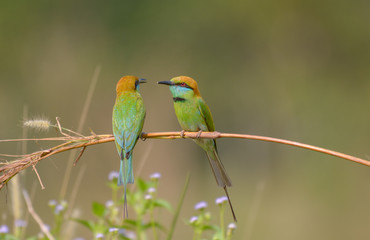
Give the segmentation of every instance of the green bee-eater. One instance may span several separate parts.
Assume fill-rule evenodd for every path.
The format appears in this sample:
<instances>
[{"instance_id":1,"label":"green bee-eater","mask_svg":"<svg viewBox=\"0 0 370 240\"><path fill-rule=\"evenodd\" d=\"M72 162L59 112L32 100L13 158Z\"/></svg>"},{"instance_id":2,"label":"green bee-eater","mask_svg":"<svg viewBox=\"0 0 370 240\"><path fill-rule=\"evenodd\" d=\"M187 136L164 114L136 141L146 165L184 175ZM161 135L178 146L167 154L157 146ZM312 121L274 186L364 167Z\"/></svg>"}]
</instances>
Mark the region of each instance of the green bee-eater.
<instances>
[{"instance_id":1,"label":"green bee-eater","mask_svg":"<svg viewBox=\"0 0 370 240\"><path fill-rule=\"evenodd\" d=\"M113 132L118 153L120 157L120 168L118 181L118 185L124 185L124 218L128 217L126 193L126 188L128 183L134 183L134 177L132 163L132 151L142 131L145 117L145 110L142 97L138 91L140 84L145 82L145 79L139 79L134 76L123 76L116 85L116 100L114 105L112 118Z\"/></svg>"},{"instance_id":2,"label":"green bee-eater","mask_svg":"<svg viewBox=\"0 0 370 240\"><path fill-rule=\"evenodd\" d=\"M205 131L210 132L215 131L215 129L212 116L209 108L201 96L197 86L197 82L192 78L184 76L180 76L171 79L170 81L162 81L157 83L168 85L173 97L175 112L180 125L184 131L198 132ZM216 179L218 186L223 187L228 198L230 207L235 221L237 220L226 188L232 186L231 181L218 155L217 150L216 141L212 139L197 138L192 140L205 150L214 175Z\"/></svg>"}]
</instances>

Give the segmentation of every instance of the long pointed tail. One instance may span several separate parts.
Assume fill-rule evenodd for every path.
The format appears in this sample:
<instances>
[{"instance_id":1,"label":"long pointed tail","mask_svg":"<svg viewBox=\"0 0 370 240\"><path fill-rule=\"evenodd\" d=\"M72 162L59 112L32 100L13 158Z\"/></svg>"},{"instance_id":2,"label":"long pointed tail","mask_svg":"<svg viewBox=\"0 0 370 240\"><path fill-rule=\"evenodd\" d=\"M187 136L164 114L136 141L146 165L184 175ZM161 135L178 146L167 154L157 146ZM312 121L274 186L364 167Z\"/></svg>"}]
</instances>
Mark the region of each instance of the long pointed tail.
<instances>
[{"instance_id":1,"label":"long pointed tail","mask_svg":"<svg viewBox=\"0 0 370 240\"><path fill-rule=\"evenodd\" d=\"M228 193L227 188L225 185L224 190L227 196L230 208L233 216L234 222L237 222L237 219L232 205L231 200Z\"/></svg>"},{"instance_id":2,"label":"long pointed tail","mask_svg":"<svg viewBox=\"0 0 370 240\"><path fill-rule=\"evenodd\" d=\"M226 171L220 159L219 158L216 150L215 150L211 152L207 152L207 156L216 180L219 186L223 188L227 196L230 208L235 222L237 221L235 213L228 193L227 188L228 187L232 186L231 180Z\"/></svg>"},{"instance_id":3,"label":"long pointed tail","mask_svg":"<svg viewBox=\"0 0 370 240\"><path fill-rule=\"evenodd\" d=\"M118 183L119 186L123 185L124 187L124 203L123 216L124 218L128 218L127 196L126 194L127 192L127 184L130 183L134 183L134 177L132 165L132 155L130 155L128 159L124 159L120 161L120 170L119 174Z\"/></svg>"},{"instance_id":4,"label":"long pointed tail","mask_svg":"<svg viewBox=\"0 0 370 240\"><path fill-rule=\"evenodd\" d=\"M226 171L220 159L219 158L217 153L215 149L214 151L207 151L206 153L214 175L216 179L217 183L220 187L224 187L226 186L230 187L232 185L231 180Z\"/></svg>"}]
</instances>

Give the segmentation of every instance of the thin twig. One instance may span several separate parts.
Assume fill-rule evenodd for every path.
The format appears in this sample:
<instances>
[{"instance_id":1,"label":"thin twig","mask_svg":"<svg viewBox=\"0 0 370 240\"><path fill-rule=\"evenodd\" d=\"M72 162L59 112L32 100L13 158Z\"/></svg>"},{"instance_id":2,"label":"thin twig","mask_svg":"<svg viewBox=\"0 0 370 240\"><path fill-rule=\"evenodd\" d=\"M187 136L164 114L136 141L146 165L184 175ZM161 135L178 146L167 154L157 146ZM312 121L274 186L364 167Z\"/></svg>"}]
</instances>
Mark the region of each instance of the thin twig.
<instances>
[{"instance_id":1,"label":"thin twig","mask_svg":"<svg viewBox=\"0 0 370 240\"><path fill-rule=\"evenodd\" d=\"M239 134L224 133L216 132L202 132L200 138L208 138L212 139L221 138L238 138L256 140L271 142L279 143L293 146L315 151L323 153L341 158L358 163L363 165L370 166L370 161L369 161L356 157L331 150L306 144L293 141L276 138L255 135ZM181 132L158 132L156 133L150 133L141 135L144 138L150 138L171 139L175 139L182 138ZM198 132L185 132L183 138L197 138Z\"/></svg>"},{"instance_id":2,"label":"thin twig","mask_svg":"<svg viewBox=\"0 0 370 240\"><path fill-rule=\"evenodd\" d=\"M152 143L149 143L145 150L143 154L143 156L140 160L139 165L136 169L137 169L135 173L136 175L141 176L141 173L144 167L144 166L149 158L152 148ZM127 187L130 187L130 191L134 191L137 185L135 184L131 184Z\"/></svg>"},{"instance_id":3,"label":"thin twig","mask_svg":"<svg viewBox=\"0 0 370 240\"><path fill-rule=\"evenodd\" d=\"M10 139L0 140L0 142L12 142L35 141L64 141L69 140L72 138L70 137L56 137L52 138L28 138L14 139Z\"/></svg>"},{"instance_id":4,"label":"thin twig","mask_svg":"<svg viewBox=\"0 0 370 240\"><path fill-rule=\"evenodd\" d=\"M96 66L96 67L92 77L91 83L87 94L80 119L77 130L77 132L81 132L86 120L88 111L91 103L92 98L98 79L101 69L100 65ZM72 170L72 166L73 160L75 156L75 151L71 151L69 156L68 159L68 164L66 168L60 193L60 199L64 199L65 197L70 178Z\"/></svg>"},{"instance_id":5,"label":"thin twig","mask_svg":"<svg viewBox=\"0 0 370 240\"><path fill-rule=\"evenodd\" d=\"M63 132L62 129L59 119L59 117L56 117L57 126L60 133L66 137L69 138L71 138L71 136Z\"/></svg>"},{"instance_id":6,"label":"thin twig","mask_svg":"<svg viewBox=\"0 0 370 240\"><path fill-rule=\"evenodd\" d=\"M76 180L74 181L73 188L71 192L71 196L69 202L69 207L67 212L65 216L66 216L67 219L71 216L73 207L78 194L80 189L79 187L80 187L83 177L86 171L86 164L83 164L78 173Z\"/></svg>"},{"instance_id":7,"label":"thin twig","mask_svg":"<svg viewBox=\"0 0 370 240\"><path fill-rule=\"evenodd\" d=\"M33 164L36 164L43 159L59 153L98 144L114 141L114 136L110 134L103 135L94 135L83 137L74 137L70 140L49 149L35 152L13 161L3 164L0 168L0 185L0 189L14 176L21 171ZM334 156L367 166L370 166L370 161L365 160L360 158L323 148L288 140L254 135L224 133L216 132L201 132L200 138L216 139L217 138L235 138L248 139L271 142L289 145L328 154ZM142 138L167 139L192 138L198 138L198 132L174 132L155 132L153 133L148 133L142 134Z\"/></svg>"},{"instance_id":8,"label":"thin twig","mask_svg":"<svg viewBox=\"0 0 370 240\"><path fill-rule=\"evenodd\" d=\"M80 152L73 165L74 166L78 165L77 164L77 163L82 156L86 148L86 146L84 146Z\"/></svg>"},{"instance_id":9,"label":"thin twig","mask_svg":"<svg viewBox=\"0 0 370 240\"><path fill-rule=\"evenodd\" d=\"M176 208L174 216L172 220L171 225L167 238L167 240L171 240L175 229L176 225L180 212L183 202L185 198L189 183L190 179L190 173L188 173L186 177L186 178L183 189L180 196L179 201Z\"/></svg>"},{"instance_id":10,"label":"thin twig","mask_svg":"<svg viewBox=\"0 0 370 240\"><path fill-rule=\"evenodd\" d=\"M55 239L51 234L46 226L43 222L42 220L36 212L35 212L33 208L32 203L28 194L26 190L23 190L23 193L24 197L28 210L31 215L35 220L40 227L41 231L51 240L55 240Z\"/></svg>"},{"instance_id":11,"label":"thin twig","mask_svg":"<svg viewBox=\"0 0 370 240\"><path fill-rule=\"evenodd\" d=\"M45 188L45 186L44 186L40 176L39 175L37 170L35 166L36 165L32 165L33 169L35 172L37 176L42 189L43 191Z\"/></svg>"},{"instance_id":12,"label":"thin twig","mask_svg":"<svg viewBox=\"0 0 370 240\"><path fill-rule=\"evenodd\" d=\"M63 135L68 136L66 137L71 138L71 136L67 134L66 134L61 130L64 130L71 133L77 135L75 136L84 137L83 135L76 132L70 129L68 129L61 127L60 120L59 122L59 117L56 117L57 126L52 125L54 126L52 127L57 127L60 133Z\"/></svg>"}]
</instances>

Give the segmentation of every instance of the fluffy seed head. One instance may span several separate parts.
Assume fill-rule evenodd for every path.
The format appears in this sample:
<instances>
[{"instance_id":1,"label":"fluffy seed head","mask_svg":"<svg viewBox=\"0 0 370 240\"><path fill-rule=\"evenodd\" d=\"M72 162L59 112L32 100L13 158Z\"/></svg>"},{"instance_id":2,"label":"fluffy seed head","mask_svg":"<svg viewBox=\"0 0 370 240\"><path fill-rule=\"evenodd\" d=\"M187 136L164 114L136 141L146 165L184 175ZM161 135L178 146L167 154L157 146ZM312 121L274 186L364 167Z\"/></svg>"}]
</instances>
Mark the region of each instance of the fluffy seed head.
<instances>
[{"instance_id":1,"label":"fluffy seed head","mask_svg":"<svg viewBox=\"0 0 370 240\"><path fill-rule=\"evenodd\" d=\"M48 131L51 126L52 126L51 122L47 119L41 118L33 118L35 119L26 120L23 122L23 126L28 128L32 128L39 131Z\"/></svg>"}]
</instances>

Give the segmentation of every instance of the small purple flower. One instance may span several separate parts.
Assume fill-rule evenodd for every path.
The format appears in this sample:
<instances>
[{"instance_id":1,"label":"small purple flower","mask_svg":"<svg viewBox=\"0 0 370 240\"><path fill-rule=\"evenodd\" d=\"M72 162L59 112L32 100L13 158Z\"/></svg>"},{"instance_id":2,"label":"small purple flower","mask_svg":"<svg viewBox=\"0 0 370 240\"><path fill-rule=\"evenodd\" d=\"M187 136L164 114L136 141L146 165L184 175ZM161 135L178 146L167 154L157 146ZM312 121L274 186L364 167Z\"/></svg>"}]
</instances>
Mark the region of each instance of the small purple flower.
<instances>
[{"instance_id":1,"label":"small purple flower","mask_svg":"<svg viewBox=\"0 0 370 240\"><path fill-rule=\"evenodd\" d=\"M111 181L115 180L113 179L118 179L119 175L119 172L115 171L111 171L108 176L108 179Z\"/></svg>"},{"instance_id":2,"label":"small purple flower","mask_svg":"<svg viewBox=\"0 0 370 240\"><path fill-rule=\"evenodd\" d=\"M115 203L111 200L107 200L109 201L106 201L105 206L108 208L112 207L114 204Z\"/></svg>"},{"instance_id":3,"label":"small purple flower","mask_svg":"<svg viewBox=\"0 0 370 240\"><path fill-rule=\"evenodd\" d=\"M75 238L72 240L85 240L85 238L79 237Z\"/></svg>"},{"instance_id":4,"label":"small purple flower","mask_svg":"<svg viewBox=\"0 0 370 240\"><path fill-rule=\"evenodd\" d=\"M128 239L137 239L137 237L135 233L136 232L131 231L127 231L125 235Z\"/></svg>"},{"instance_id":5,"label":"small purple flower","mask_svg":"<svg viewBox=\"0 0 370 240\"><path fill-rule=\"evenodd\" d=\"M44 224L44 226L49 232L51 229L50 225L46 224Z\"/></svg>"},{"instance_id":6,"label":"small purple flower","mask_svg":"<svg viewBox=\"0 0 370 240\"><path fill-rule=\"evenodd\" d=\"M161 176L161 174L157 172L152 174L151 173L150 178L152 180L158 180Z\"/></svg>"},{"instance_id":7,"label":"small purple flower","mask_svg":"<svg viewBox=\"0 0 370 240\"><path fill-rule=\"evenodd\" d=\"M4 234L9 233L9 229L7 225L0 225L0 234Z\"/></svg>"},{"instance_id":8,"label":"small purple flower","mask_svg":"<svg viewBox=\"0 0 370 240\"><path fill-rule=\"evenodd\" d=\"M125 238L132 239L137 239L136 236L135 232L126 230L127 229L119 228L118 233L120 236L124 236Z\"/></svg>"},{"instance_id":9,"label":"small purple flower","mask_svg":"<svg viewBox=\"0 0 370 240\"><path fill-rule=\"evenodd\" d=\"M147 190L149 192L147 193L152 193L156 192L156 189L152 187Z\"/></svg>"},{"instance_id":10,"label":"small purple flower","mask_svg":"<svg viewBox=\"0 0 370 240\"><path fill-rule=\"evenodd\" d=\"M58 204L55 208L54 214L55 213L56 214L58 214L64 210L65 208L62 204Z\"/></svg>"},{"instance_id":11,"label":"small purple flower","mask_svg":"<svg viewBox=\"0 0 370 240\"><path fill-rule=\"evenodd\" d=\"M48 205L53 207L57 205L57 201L55 200L49 200Z\"/></svg>"},{"instance_id":12,"label":"small purple flower","mask_svg":"<svg viewBox=\"0 0 370 240\"><path fill-rule=\"evenodd\" d=\"M121 227L118 231L119 234L123 236L126 236L127 230L122 228Z\"/></svg>"},{"instance_id":13,"label":"small purple flower","mask_svg":"<svg viewBox=\"0 0 370 240\"><path fill-rule=\"evenodd\" d=\"M152 198L152 196L148 194L146 195L145 196L145 200L151 200Z\"/></svg>"},{"instance_id":14,"label":"small purple flower","mask_svg":"<svg viewBox=\"0 0 370 240\"><path fill-rule=\"evenodd\" d=\"M118 232L120 230L117 228L109 228L109 232Z\"/></svg>"},{"instance_id":15,"label":"small purple flower","mask_svg":"<svg viewBox=\"0 0 370 240\"><path fill-rule=\"evenodd\" d=\"M16 221L15 219L15 226L18 227L26 227L27 226L27 222L26 221L21 219L17 219Z\"/></svg>"},{"instance_id":16,"label":"small purple flower","mask_svg":"<svg viewBox=\"0 0 370 240\"><path fill-rule=\"evenodd\" d=\"M101 238L101 240L104 236L105 235L101 233L98 233L98 235L97 233L95 237L98 239Z\"/></svg>"},{"instance_id":17,"label":"small purple flower","mask_svg":"<svg viewBox=\"0 0 370 240\"><path fill-rule=\"evenodd\" d=\"M194 208L196 209L194 210L201 210L205 209L208 205L207 202L203 201L202 201L198 203L197 203Z\"/></svg>"},{"instance_id":18,"label":"small purple flower","mask_svg":"<svg viewBox=\"0 0 370 240\"><path fill-rule=\"evenodd\" d=\"M215 201L216 205L222 205L223 203L228 201L228 198L225 196L224 196L217 198Z\"/></svg>"},{"instance_id":19,"label":"small purple flower","mask_svg":"<svg viewBox=\"0 0 370 240\"><path fill-rule=\"evenodd\" d=\"M237 227L235 223L230 223L228 226L229 229L236 229L236 227Z\"/></svg>"},{"instance_id":20,"label":"small purple flower","mask_svg":"<svg viewBox=\"0 0 370 240\"><path fill-rule=\"evenodd\" d=\"M198 219L198 217L196 216L194 216L190 218L189 222L191 223L195 223Z\"/></svg>"}]
</instances>

